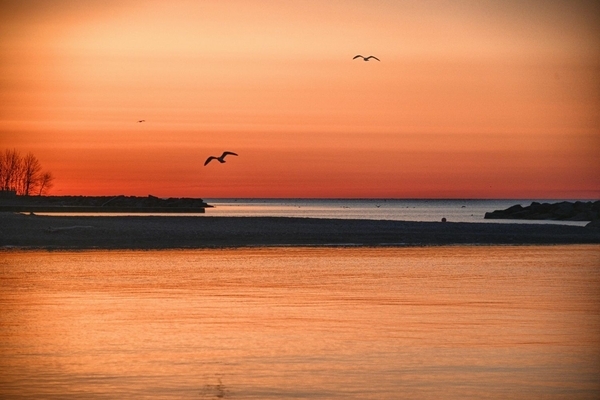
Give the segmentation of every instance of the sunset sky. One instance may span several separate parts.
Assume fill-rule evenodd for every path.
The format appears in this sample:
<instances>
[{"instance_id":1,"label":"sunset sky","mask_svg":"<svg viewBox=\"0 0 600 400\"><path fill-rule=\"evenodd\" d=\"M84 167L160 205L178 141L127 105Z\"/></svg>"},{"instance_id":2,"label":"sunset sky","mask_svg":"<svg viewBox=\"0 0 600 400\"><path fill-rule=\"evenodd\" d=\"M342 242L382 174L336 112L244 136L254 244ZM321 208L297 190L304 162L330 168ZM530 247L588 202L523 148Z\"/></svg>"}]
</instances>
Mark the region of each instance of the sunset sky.
<instances>
[{"instance_id":1,"label":"sunset sky","mask_svg":"<svg viewBox=\"0 0 600 400\"><path fill-rule=\"evenodd\" d=\"M400 198L600 198L600 7L598 1L484 1L406 1L346 0L266 1L0 0L0 148L34 153L55 178L52 195L153 195L163 197L357 197ZM206 157L234 150L240 156L228 158L227 163L202 166ZM351 59L357 54L376 55L382 62Z\"/></svg>"}]
</instances>

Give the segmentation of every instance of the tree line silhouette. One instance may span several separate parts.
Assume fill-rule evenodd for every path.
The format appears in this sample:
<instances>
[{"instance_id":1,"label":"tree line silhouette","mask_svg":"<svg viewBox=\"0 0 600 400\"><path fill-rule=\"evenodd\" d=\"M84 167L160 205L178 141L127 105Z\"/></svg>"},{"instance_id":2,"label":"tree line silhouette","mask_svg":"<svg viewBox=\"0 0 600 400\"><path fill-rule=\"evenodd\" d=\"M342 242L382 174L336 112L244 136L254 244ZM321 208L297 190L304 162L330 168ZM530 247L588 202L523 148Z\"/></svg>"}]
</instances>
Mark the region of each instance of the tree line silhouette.
<instances>
[{"instance_id":1,"label":"tree line silhouette","mask_svg":"<svg viewBox=\"0 0 600 400\"><path fill-rule=\"evenodd\" d=\"M0 152L0 191L14 191L18 195L22 195L26 196L47 194L52 187L54 178L51 172L42 170L42 167L38 159L30 152L23 157L19 151L6 149L4 152Z\"/></svg>"}]
</instances>

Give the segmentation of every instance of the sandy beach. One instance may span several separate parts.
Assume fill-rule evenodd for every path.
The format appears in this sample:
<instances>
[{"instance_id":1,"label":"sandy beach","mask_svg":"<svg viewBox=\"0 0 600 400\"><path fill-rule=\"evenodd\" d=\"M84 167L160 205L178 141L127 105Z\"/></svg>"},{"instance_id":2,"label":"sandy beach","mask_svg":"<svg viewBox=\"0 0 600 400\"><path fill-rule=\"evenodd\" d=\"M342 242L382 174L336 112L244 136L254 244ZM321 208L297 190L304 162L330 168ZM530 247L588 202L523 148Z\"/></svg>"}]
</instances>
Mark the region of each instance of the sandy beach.
<instances>
[{"instance_id":1,"label":"sandy beach","mask_svg":"<svg viewBox=\"0 0 600 400\"><path fill-rule=\"evenodd\" d=\"M579 244L600 243L600 229L594 228L548 224L457 223L447 222L419 222L266 217L151 216L44 216L9 213L0 213L0 249L20 248L31 249L163 249L262 246L339 246L348 245L371 246L412 246L473 244L477 245L530 244Z\"/></svg>"}]
</instances>

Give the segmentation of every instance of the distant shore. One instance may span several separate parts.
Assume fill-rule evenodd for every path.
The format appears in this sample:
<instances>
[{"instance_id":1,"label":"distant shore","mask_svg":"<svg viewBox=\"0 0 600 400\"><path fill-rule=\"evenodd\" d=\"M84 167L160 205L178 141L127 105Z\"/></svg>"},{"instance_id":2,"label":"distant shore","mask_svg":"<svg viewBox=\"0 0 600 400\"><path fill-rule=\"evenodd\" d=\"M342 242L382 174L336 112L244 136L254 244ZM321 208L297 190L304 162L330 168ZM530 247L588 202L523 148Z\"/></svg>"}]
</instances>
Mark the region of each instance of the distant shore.
<instances>
[{"instance_id":1,"label":"distant shore","mask_svg":"<svg viewBox=\"0 0 600 400\"><path fill-rule=\"evenodd\" d=\"M547 224L518 224L427 222L269 217L152 216L41 216L2 212L0 216L0 249L159 249L270 246L403 246L460 245L600 244L600 229L595 228Z\"/></svg>"},{"instance_id":2,"label":"distant shore","mask_svg":"<svg viewBox=\"0 0 600 400\"><path fill-rule=\"evenodd\" d=\"M90 213L204 213L206 208L212 207L199 198L168 198L164 199L150 195L146 197L117 195L118 196L17 196L15 192L0 191L0 212L10 212L71 213L75 212Z\"/></svg>"}]
</instances>

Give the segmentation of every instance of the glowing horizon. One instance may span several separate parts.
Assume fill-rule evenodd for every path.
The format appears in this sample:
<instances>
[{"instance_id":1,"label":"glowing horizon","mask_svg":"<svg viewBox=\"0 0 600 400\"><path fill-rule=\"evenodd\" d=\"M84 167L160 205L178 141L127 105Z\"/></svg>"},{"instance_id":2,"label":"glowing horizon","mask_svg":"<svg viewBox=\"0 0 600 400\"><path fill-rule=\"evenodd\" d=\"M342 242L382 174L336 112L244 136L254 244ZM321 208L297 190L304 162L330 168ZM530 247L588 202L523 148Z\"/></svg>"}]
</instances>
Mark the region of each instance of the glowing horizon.
<instances>
[{"instance_id":1,"label":"glowing horizon","mask_svg":"<svg viewBox=\"0 0 600 400\"><path fill-rule=\"evenodd\" d=\"M600 59L600 7L593 2L539 1L515 2L470 1L402 2L335 1L277 2L159 1L83 2L29 0L0 6L0 103L0 151L6 148L35 153L44 168L56 176L52 195L153 195L161 197L512 198L600 199ZM225 150L235 151L240 157L203 167L204 160ZM355 54L376 55L382 62L353 60Z\"/></svg>"}]
</instances>

